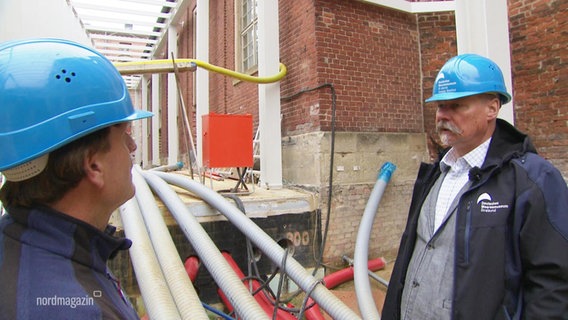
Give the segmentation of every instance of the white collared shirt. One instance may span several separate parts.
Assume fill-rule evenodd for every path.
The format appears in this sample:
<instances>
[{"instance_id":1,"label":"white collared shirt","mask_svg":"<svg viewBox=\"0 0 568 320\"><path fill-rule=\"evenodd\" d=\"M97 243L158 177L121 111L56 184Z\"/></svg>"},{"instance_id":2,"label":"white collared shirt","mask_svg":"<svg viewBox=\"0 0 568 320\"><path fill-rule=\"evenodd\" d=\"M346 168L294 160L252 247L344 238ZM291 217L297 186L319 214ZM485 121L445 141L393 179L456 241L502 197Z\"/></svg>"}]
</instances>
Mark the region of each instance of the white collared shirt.
<instances>
[{"instance_id":1,"label":"white collared shirt","mask_svg":"<svg viewBox=\"0 0 568 320\"><path fill-rule=\"evenodd\" d=\"M469 179L469 170L475 167L481 167L485 159L492 138L489 139L462 157L457 158L457 154L453 148L448 151L441 161L440 165L440 169L444 171L449 169L442 183L437 199L434 226L434 230L438 229L444 220L452 203L458 192L462 189Z\"/></svg>"}]
</instances>

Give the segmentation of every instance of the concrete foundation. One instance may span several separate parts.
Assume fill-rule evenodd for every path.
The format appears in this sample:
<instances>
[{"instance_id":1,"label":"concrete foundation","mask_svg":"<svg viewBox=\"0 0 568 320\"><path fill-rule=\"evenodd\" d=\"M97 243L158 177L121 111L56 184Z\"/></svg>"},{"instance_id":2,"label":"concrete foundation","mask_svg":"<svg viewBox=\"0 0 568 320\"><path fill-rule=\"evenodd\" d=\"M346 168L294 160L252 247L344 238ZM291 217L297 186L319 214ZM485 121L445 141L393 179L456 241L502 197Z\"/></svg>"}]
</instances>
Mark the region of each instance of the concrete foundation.
<instances>
[{"instance_id":1,"label":"concrete foundation","mask_svg":"<svg viewBox=\"0 0 568 320\"><path fill-rule=\"evenodd\" d=\"M335 152L333 168L333 181L329 229L325 247L324 262L335 265L342 265L341 257L345 254L349 256L353 255L358 227L369 196L378 176L381 167L386 161L394 163L397 167L381 201L371 236L369 258L383 256L389 261L395 258L403 229L405 225L413 186L420 163L429 160L425 133L360 133L338 132L335 138ZM319 208L322 212L322 223L324 227L328 216L327 203L329 188L331 134L327 132L317 132L283 138L283 175L287 184L299 186L316 192L319 196Z\"/></svg>"}]
</instances>

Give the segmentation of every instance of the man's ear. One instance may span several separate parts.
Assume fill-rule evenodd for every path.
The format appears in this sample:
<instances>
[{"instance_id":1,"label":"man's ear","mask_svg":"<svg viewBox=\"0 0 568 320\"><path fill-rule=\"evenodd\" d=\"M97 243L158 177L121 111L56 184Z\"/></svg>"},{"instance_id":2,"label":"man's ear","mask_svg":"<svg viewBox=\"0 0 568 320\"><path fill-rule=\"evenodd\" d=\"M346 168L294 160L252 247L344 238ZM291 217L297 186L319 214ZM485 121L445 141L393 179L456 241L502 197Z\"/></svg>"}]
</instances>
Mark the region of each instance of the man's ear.
<instances>
[{"instance_id":1,"label":"man's ear","mask_svg":"<svg viewBox=\"0 0 568 320\"><path fill-rule=\"evenodd\" d=\"M497 118L501 105L501 103L497 97L494 98L488 101L487 108L487 115L491 120Z\"/></svg>"},{"instance_id":2,"label":"man's ear","mask_svg":"<svg viewBox=\"0 0 568 320\"><path fill-rule=\"evenodd\" d=\"M91 183L100 188L104 187L104 177L103 170L104 168L102 160L99 153L95 153L90 155L86 155L84 161L84 168L86 179L88 179Z\"/></svg>"}]
</instances>

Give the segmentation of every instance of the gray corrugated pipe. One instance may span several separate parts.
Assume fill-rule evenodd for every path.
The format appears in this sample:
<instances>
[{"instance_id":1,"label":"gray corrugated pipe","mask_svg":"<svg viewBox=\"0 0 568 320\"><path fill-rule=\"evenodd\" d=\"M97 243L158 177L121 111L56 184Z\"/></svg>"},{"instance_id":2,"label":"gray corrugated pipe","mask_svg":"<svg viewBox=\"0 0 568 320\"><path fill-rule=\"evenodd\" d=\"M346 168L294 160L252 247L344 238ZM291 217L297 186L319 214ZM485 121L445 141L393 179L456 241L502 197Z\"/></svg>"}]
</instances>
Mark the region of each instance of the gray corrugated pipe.
<instances>
[{"instance_id":1,"label":"gray corrugated pipe","mask_svg":"<svg viewBox=\"0 0 568 320\"><path fill-rule=\"evenodd\" d=\"M165 171L165 172L178 170L183 168L183 162L180 161L175 164L161 166L149 169L151 171Z\"/></svg>"},{"instance_id":2,"label":"gray corrugated pipe","mask_svg":"<svg viewBox=\"0 0 568 320\"><path fill-rule=\"evenodd\" d=\"M245 235L265 254L277 265L286 270L287 275L301 288L306 292L311 292L311 297L334 319L342 320L347 319L360 319L360 317L332 293L314 277L296 260L289 256L287 257L285 266L281 266L286 251L279 245L259 227L230 202L216 192L196 182L182 176L174 174L161 172L154 172L152 173L162 178L169 183L188 190L201 198L220 212Z\"/></svg>"},{"instance_id":3,"label":"gray corrugated pipe","mask_svg":"<svg viewBox=\"0 0 568 320\"><path fill-rule=\"evenodd\" d=\"M392 174L396 168L394 164L387 162L382 166L377 180L371 193L362 217L357 236L354 258L354 282L358 305L359 309L365 320L376 319L381 319L373 298L368 275L368 254L369 240L375 216L380 202L387 185L391 178Z\"/></svg>"},{"instance_id":4,"label":"gray corrugated pipe","mask_svg":"<svg viewBox=\"0 0 568 320\"><path fill-rule=\"evenodd\" d=\"M119 208L121 219L123 224L126 237L132 240L133 244L129 250L130 256L134 269L147 313L150 319L181 319L180 315L176 306L157 260L154 250L149 238L141 215L139 205L133 197Z\"/></svg>"},{"instance_id":5,"label":"gray corrugated pipe","mask_svg":"<svg viewBox=\"0 0 568 320\"><path fill-rule=\"evenodd\" d=\"M136 188L136 198L141 209L141 212L159 263L179 312L182 318L190 320L196 319L205 320L209 319L195 290L185 270L176 248L166 225L149 187L144 179L141 175L141 167L135 166L133 170L133 181Z\"/></svg>"},{"instance_id":6,"label":"gray corrugated pipe","mask_svg":"<svg viewBox=\"0 0 568 320\"><path fill-rule=\"evenodd\" d=\"M158 171L143 171L142 175L146 180L150 186L162 200L176 220L201 260L214 279L217 284L222 290L235 308L235 311L240 318L247 320L253 320L270 319L267 315L256 301L243 283L238 277L208 235L201 225L175 192L166 182L158 177L158 174L166 174Z\"/></svg>"}]
</instances>

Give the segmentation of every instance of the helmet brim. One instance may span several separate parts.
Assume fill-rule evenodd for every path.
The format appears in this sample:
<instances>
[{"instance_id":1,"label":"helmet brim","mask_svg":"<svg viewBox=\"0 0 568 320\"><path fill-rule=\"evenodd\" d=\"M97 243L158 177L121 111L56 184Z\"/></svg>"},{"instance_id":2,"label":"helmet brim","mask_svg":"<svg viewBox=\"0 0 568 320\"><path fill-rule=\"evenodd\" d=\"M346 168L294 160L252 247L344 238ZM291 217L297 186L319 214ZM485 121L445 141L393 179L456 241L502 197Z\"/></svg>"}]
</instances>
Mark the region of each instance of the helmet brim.
<instances>
[{"instance_id":1,"label":"helmet brim","mask_svg":"<svg viewBox=\"0 0 568 320\"><path fill-rule=\"evenodd\" d=\"M135 110L135 112L124 120L126 121L130 121L148 118L153 116L154 114L151 112L143 110Z\"/></svg>"},{"instance_id":2,"label":"helmet brim","mask_svg":"<svg viewBox=\"0 0 568 320\"><path fill-rule=\"evenodd\" d=\"M466 97L477 95L483 93L477 92L447 92L445 93L441 93L435 94L429 98L424 101L427 103L441 101L445 101L454 100ZM507 93L499 92L495 92L498 94L502 104L503 105L511 101L511 96Z\"/></svg>"}]
</instances>

